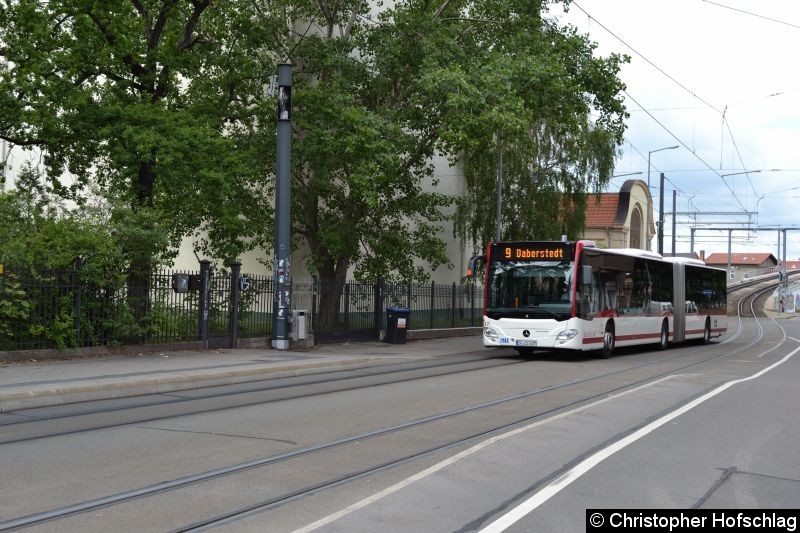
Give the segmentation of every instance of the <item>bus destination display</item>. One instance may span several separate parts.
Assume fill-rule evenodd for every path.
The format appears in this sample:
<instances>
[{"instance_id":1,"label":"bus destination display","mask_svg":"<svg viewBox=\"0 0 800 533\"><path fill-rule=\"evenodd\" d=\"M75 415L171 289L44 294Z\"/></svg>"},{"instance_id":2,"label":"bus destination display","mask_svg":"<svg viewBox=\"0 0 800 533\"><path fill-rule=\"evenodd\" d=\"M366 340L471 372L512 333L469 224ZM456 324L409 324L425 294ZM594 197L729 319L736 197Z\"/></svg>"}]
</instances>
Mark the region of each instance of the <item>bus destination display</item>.
<instances>
[{"instance_id":1,"label":"bus destination display","mask_svg":"<svg viewBox=\"0 0 800 533\"><path fill-rule=\"evenodd\" d=\"M492 255L494 260L526 260L567 261L572 260L572 254L569 247L559 243L550 243L539 245L533 243L523 244L508 243L495 245Z\"/></svg>"}]
</instances>

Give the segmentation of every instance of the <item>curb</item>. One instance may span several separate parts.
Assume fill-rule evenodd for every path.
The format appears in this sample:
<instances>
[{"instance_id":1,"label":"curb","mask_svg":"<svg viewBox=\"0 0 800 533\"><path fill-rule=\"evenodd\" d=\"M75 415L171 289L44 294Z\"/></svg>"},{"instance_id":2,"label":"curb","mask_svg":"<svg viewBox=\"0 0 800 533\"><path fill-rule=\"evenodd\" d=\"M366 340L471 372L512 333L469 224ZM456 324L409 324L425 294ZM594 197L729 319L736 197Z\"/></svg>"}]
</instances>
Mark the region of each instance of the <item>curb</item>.
<instances>
[{"instance_id":1,"label":"curb","mask_svg":"<svg viewBox=\"0 0 800 533\"><path fill-rule=\"evenodd\" d=\"M316 370L328 370L334 368L346 369L387 359L385 357L367 357L335 361L319 361L272 366L264 368L246 369L222 371L205 371L183 372L168 375L162 374L130 380L129 378L108 378L100 380L82 380L72 384L46 385L23 388L15 387L0 392L0 413L96 400L117 399L143 395L179 391L194 388L226 385L256 381L266 378L291 377L301 375L314 374Z\"/></svg>"}]
</instances>

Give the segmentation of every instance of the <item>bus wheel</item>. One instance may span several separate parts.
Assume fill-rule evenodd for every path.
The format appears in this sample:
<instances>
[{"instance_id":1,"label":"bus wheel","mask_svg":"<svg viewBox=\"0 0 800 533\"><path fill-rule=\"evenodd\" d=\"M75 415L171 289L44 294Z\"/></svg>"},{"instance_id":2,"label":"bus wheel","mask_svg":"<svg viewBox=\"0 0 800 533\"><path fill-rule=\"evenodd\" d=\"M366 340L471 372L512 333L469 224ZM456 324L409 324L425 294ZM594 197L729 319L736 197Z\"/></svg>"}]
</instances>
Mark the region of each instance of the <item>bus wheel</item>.
<instances>
[{"instance_id":1,"label":"bus wheel","mask_svg":"<svg viewBox=\"0 0 800 533\"><path fill-rule=\"evenodd\" d=\"M703 344L710 344L711 340L711 334L710 319L706 317L705 326L703 340Z\"/></svg>"},{"instance_id":2,"label":"bus wheel","mask_svg":"<svg viewBox=\"0 0 800 533\"><path fill-rule=\"evenodd\" d=\"M601 350L601 357L606 358L610 358L613 354L615 346L615 335L613 322L609 322L606 326L603 338L603 346Z\"/></svg>"},{"instance_id":3,"label":"bus wheel","mask_svg":"<svg viewBox=\"0 0 800 533\"><path fill-rule=\"evenodd\" d=\"M660 336L659 347L660 350L664 350L668 348L669 344L669 340L668 321L664 320L662 323L662 327Z\"/></svg>"}]
</instances>

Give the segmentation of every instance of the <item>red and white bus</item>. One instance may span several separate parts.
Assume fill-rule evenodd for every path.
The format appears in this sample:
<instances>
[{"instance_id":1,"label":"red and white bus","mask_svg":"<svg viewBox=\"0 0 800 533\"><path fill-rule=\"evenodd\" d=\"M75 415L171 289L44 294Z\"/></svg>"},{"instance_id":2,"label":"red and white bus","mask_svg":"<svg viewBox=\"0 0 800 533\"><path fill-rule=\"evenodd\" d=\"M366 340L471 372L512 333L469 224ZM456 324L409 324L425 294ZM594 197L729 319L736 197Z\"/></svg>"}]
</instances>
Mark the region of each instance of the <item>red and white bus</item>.
<instances>
[{"instance_id":1,"label":"red and white bus","mask_svg":"<svg viewBox=\"0 0 800 533\"><path fill-rule=\"evenodd\" d=\"M700 260L663 257L656 253L633 249L600 249L591 240L573 242L500 242L489 244L485 255L471 258L468 273L472 276L479 263L484 264L484 299L483 344L488 347L512 347L526 355L537 349L597 350L605 357L610 357L616 347L655 343L663 350L672 342L701 338L706 344L727 330L727 292L725 271L707 266Z\"/></svg>"}]
</instances>

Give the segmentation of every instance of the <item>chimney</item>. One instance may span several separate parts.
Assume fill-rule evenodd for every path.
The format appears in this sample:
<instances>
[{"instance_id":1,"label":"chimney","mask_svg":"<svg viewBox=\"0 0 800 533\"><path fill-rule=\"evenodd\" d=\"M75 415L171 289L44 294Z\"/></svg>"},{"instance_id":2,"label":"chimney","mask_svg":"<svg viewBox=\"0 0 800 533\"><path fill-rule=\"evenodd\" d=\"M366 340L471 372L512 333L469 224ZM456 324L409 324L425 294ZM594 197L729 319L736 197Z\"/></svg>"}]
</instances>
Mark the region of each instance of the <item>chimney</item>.
<instances>
[{"instance_id":1,"label":"chimney","mask_svg":"<svg viewBox=\"0 0 800 533\"><path fill-rule=\"evenodd\" d=\"M705 250L700 250L699 252L699 256L700 260L704 261L705 263Z\"/></svg>"}]
</instances>

